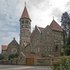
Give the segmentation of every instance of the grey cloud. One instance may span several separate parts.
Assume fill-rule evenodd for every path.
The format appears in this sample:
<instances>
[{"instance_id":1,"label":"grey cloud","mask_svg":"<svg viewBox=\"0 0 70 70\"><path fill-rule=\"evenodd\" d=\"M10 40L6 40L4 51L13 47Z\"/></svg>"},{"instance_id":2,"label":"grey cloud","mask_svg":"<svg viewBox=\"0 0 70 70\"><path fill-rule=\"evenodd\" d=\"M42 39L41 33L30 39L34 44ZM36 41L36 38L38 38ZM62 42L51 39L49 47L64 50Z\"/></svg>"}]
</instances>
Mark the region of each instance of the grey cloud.
<instances>
[{"instance_id":1,"label":"grey cloud","mask_svg":"<svg viewBox=\"0 0 70 70\"><path fill-rule=\"evenodd\" d=\"M57 17L58 21L61 21L61 17L62 13L60 9L56 8L53 8L52 12L51 13L52 16Z\"/></svg>"},{"instance_id":2,"label":"grey cloud","mask_svg":"<svg viewBox=\"0 0 70 70\"><path fill-rule=\"evenodd\" d=\"M29 0L29 2L30 4L28 5L32 5L30 6L34 8L35 6L36 9L40 9L44 10L46 8L50 7L51 3L50 5L50 0Z\"/></svg>"},{"instance_id":3,"label":"grey cloud","mask_svg":"<svg viewBox=\"0 0 70 70\"><path fill-rule=\"evenodd\" d=\"M13 36L18 37L19 33L19 23L18 18L20 17L17 17L17 11L18 11L17 7L19 3L19 1L17 0L0 0L0 44L5 44L9 42L9 41ZM15 36L14 34L15 32Z\"/></svg>"},{"instance_id":4,"label":"grey cloud","mask_svg":"<svg viewBox=\"0 0 70 70\"><path fill-rule=\"evenodd\" d=\"M34 6L38 5L43 2L45 1L42 0L30 0L30 1Z\"/></svg>"},{"instance_id":5,"label":"grey cloud","mask_svg":"<svg viewBox=\"0 0 70 70\"><path fill-rule=\"evenodd\" d=\"M65 6L67 10L67 11L70 15L70 0L66 3L66 5Z\"/></svg>"}]
</instances>

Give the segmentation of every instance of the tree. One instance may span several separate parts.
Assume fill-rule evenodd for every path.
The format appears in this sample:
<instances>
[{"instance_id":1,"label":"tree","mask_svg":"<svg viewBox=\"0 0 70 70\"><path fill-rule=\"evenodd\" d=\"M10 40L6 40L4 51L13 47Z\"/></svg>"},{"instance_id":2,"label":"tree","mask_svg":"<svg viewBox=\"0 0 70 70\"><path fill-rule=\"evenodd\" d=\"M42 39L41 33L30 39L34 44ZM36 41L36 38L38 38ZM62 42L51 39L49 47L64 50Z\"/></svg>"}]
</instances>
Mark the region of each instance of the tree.
<instances>
[{"instance_id":1,"label":"tree","mask_svg":"<svg viewBox=\"0 0 70 70\"><path fill-rule=\"evenodd\" d=\"M58 61L58 58L56 61L56 58L53 62L53 64L52 69L55 70L70 70L70 57L64 56L65 57L61 57Z\"/></svg>"},{"instance_id":2,"label":"tree","mask_svg":"<svg viewBox=\"0 0 70 70\"><path fill-rule=\"evenodd\" d=\"M4 55L0 54L0 60L4 59Z\"/></svg>"},{"instance_id":3,"label":"tree","mask_svg":"<svg viewBox=\"0 0 70 70\"><path fill-rule=\"evenodd\" d=\"M67 44L67 40L70 34L70 18L68 13L66 12L65 11L62 15L61 20L62 24L61 24L63 28L64 32L64 40L65 44Z\"/></svg>"},{"instance_id":4,"label":"tree","mask_svg":"<svg viewBox=\"0 0 70 70\"><path fill-rule=\"evenodd\" d=\"M65 25L70 23L70 18L67 12L65 12L64 14L63 12L61 19L62 25Z\"/></svg>"},{"instance_id":5,"label":"tree","mask_svg":"<svg viewBox=\"0 0 70 70\"><path fill-rule=\"evenodd\" d=\"M66 12L65 11L62 15L61 20L62 24L61 24L63 28L64 32L64 51L65 55L70 55L70 17L68 13Z\"/></svg>"},{"instance_id":6,"label":"tree","mask_svg":"<svg viewBox=\"0 0 70 70\"><path fill-rule=\"evenodd\" d=\"M18 57L19 56L16 52L16 54L10 54L8 59L10 60Z\"/></svg>"},{"instance_id":7,"label":"tree","mask_svg":"<svg viewBox=\"0 0 70 70\"><path fill-rule=\"evenodd\" d=\"M67 43L64 47L64 51L65 55L70 55L70 35L67 40Z\"/></svg>"}]
</instances>

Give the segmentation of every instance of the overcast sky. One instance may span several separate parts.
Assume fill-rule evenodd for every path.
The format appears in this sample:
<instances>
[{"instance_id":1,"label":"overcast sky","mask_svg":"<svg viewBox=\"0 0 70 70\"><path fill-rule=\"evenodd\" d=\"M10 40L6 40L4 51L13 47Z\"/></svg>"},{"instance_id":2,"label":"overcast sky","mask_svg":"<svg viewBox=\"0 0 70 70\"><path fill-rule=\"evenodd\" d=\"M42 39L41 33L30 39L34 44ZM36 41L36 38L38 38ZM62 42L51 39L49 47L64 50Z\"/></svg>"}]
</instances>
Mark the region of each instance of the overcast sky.
<instances>
[{"instance_id":1,"label":"overcast sky","mask_svg":"<svg viewBox=\"0 0 70 70\"><path fill-rule=\"evenodd\" d=\"M37 25L43 27L45 27L50 24L53 19L53 15L54 17L54 19L58 22L59 22L60 25L60 21L62 13L66 11L69 13L70 5L70 0L4 0L0 0L0 45L5 44L7 45L13 38L14 36L19 43L19 24L20 26L19 20L20 18L25 5L24 6L25 2L26 1L27 6L26 4L31 20L32 20L32 24L31 22L32 26L32 29L34 29L34 26Z\"/></svg>"}]
</instances>

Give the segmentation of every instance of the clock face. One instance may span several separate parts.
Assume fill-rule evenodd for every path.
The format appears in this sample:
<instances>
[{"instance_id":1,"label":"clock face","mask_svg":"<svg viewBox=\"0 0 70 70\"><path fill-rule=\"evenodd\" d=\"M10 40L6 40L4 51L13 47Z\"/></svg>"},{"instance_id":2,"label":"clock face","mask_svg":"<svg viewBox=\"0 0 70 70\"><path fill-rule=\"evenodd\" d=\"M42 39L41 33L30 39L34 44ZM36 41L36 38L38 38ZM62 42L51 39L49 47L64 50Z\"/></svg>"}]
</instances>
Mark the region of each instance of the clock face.
<instances>
[{"instance_id":1,"label":"clock face","mask_svg":"<svg viewBox=\"0 0 70 70\"><path fill-rule=\"evenodd\" d=\"M17 53L17 49L16 48L12 48L11 50L11 54L16 54Z\"/></svg>"}]
</instances>

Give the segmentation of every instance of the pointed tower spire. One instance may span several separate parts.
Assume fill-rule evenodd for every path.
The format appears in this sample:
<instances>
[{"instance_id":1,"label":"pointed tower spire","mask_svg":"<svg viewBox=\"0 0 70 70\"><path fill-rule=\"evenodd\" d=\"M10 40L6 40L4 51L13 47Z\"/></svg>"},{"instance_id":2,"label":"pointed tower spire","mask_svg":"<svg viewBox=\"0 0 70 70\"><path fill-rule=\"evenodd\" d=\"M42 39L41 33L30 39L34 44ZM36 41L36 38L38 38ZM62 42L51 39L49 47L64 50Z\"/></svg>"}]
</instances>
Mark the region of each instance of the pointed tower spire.
<instances>
[{"instance_id":1,"label":"pointed tower spire","mask_svg":"<svg viewBox=\"0 0 70 70\"><path fill-rule=\"evenodd\" d=\"M28 13L26 6L26 2L24 3L25 5L22 15L20 19L20 46L23 47L24 47L24 44L28 45L26 44L30 43L31 30L31 20ZM21 47L20 49L22 49Z\"/></svg>"},{"instance_id":2,"label":"pointed tower spire","mask_svg":"<svg viewBox=\"0 0 70 70\"><path fill-rule=\"evenodd\" d=\"M20 19L26 18L31 20L29 16L29 14L26 6L26 2L25 1L25 6L22 14Z\"/></svg>"}]
</instances>

